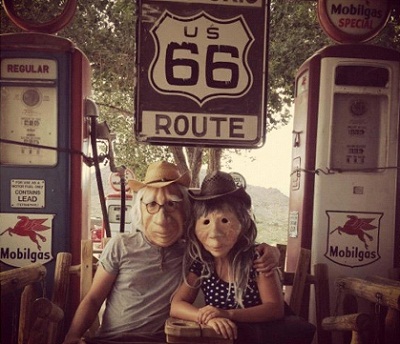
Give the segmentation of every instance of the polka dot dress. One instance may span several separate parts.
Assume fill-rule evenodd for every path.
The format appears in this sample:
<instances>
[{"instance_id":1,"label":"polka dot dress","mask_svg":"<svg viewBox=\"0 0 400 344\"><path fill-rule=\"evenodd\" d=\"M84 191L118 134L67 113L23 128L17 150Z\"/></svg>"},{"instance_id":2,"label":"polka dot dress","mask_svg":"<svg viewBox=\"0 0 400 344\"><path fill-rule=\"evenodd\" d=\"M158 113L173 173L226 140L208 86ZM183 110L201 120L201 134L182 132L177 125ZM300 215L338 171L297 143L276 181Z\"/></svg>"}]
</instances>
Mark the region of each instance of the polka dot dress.
<instances>
[{"instance_id":1,"label":"polka dot dress","mask_svg":"<svg viewBox=\"0 0 400 344\"><path fill-rule=\"evenodd\" d=\"M219 279L218 275L214 271L209 277L202 280L201 287L204 294L206 304L222 309L234 309L239 307L235 300L235 296L233 286L229 283ZM262 303L260 297L255 277L257 273L252 269L250 273L251 278L250 279L244 297L243 303L246 308L258 305ZM194 261L189 270L200 277L203 265L200 261Z\"/></svg>"}]
</instances>

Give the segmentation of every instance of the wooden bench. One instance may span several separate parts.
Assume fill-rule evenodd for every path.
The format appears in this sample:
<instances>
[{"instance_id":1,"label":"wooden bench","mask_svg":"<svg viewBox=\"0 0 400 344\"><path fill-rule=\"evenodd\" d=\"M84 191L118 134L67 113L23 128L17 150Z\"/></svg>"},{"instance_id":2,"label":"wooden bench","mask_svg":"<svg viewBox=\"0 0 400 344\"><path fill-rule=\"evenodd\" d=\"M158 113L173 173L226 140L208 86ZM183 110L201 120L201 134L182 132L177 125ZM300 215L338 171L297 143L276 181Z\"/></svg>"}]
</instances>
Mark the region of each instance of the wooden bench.
<instances>
[{"instance_id":1,"label":"wooden bench","mask_svg":"<svg viewBox=\"0 0 400 344\"><path fill-rule=\"evenodd\" d=\"M56 289L56 293L53 297L62 309L66 309L68 305L66 303L70 295L71 278L75 276L79 279L79 302L82 301L88 292L91 286L96 268L96 264L97 262L93 255L93 242L90 240L81 240L81 251L80 264L75 265L71 265L71 254L63 252L58 253L56 266L61 273L57 279L59 283L60 287ZM100 323L99 315L88 330L87 335L89 337L93 336ZM54 338L65 335L60 327L57 334ZM108 240L104 240L103 245L107 243ZM63 330L68 330L68 323L65 329ZM71 311L74 313L75 309Z\"/></svg>"},{"instance_id":2,"label":"wooden bench","mask_svg":"<svg viewBox=\"0 0 400 344\"><path fill-rule=\"evenodd\" d=\"M70 305L68 301L71 295L70 290L72 277L77 277L79 280L79 302L83 300L90 288L92 283L94 274L97 266L97 260L94 256L93 244L92 240L81 240L81 249L80 264L74 265L71 264L72 260L71 254L66 252L61 252L57 254L55 275L55 283L53 292L52 301L63 310L67 310ZM65 331L69 328L69 324L59 324L59 326L51 326L49 340L46 344L53 344L64 339ZM100 313L87 332L86 336L89 338L93 336L100 324ZM103 238L103 247L106 245L110 238ZM69 309L73 314L75 310L73 309Z\"/></svg>"},{"instance_id":3,"label":"wooden bench","mask_svg":"<svg viewBox=\"0 0 400 344\"><path fill-rule=\"evenodd\" d=\"M81 245L81 264L71 266L72 257L70 253L62 252L58 253L56 259L53 284L51 298L48 299L38 294L37 290L43 289L44 282L47 272L47 268L39 263L31 264L25 267L0 272L1 290L2 301L16 293L20 296L19 309L15 310L19 315L17 340L19 344L51 344L62 342L64 334L64 315L68 310L69 307L71 276L78 276L80 283L80 301L86 295L92 283L93 275L95 268L91 240L82 240ZM98 318L91 328L89 333L93 333L99 325ZM12 316L14 310L10 310L10 316Z\"/></svg>"},{"instance_id":4,"label":"wooden bench","mask_svg":"<svg viewBox=\"0 0 400 344\"><path fill-rule=\"evenodd\" d=\"M24 267L1 272L1 297L7 297L15 290L23 289L21 296L20 314L19 318L18 341L19 344L51 344L62 342L66 330L69 325L64 322L64 313L75 310L69 309L70 303L71 280L73 276L79 277L79 301L81 301L90 289L96 267L96 260L93 255L93 244L91 240L81 240L81 251L80 264L72 265L72 255L67 252L61 252L57 254L55 266L54 278L51 299L39 298L36 292L35 283L41 283L44 279L46 275L46 267L38 263ZM100 323L98 316L88 331L88 337L94 334ZM104 246L108 242L109 238L104 238L103 243Z\"/></svg>"},{"instance_id":5,"label":"wooden bench","mask_svg":"<svg viewBox=\"0 0 400 344\"><path fill-rule=\"evenodd\" d=\"M378 276L368 276L364 279L349 277L339 278L335 281L341 294L336 298L344 304L335 306L337 310L340 305L343 310L352 310L355 312L340 315L336 314L333 316L324 318L322 322L323 328L328 331L342 331L346 332L351 331L351 344L363 344L372 343L389 344L398 342L400 335L400 286L399 275L397 271L397 276L392 279L385 278ZM358 312L358 304L366 301L372 304L371 311L367 312L368 309Z\"/></svg>"},{"instance_id":6,"label":"wooden bench","mask_svg":"<svg viewBox=\"0 0 400 344\"><path fill-rule=\"evenodd\" d=\"M288 304L296 314L300 314L303 304L304 294L309 290L311 285L314 285L316 304L316 341L320 344L331 344L331 332L323 330L321 325L322 319L329 314L329 287L327 266L324 264L316 264L314 267L314 273L312 276L309 271L311 254L310 250L302 249L301 250L295 273L283 271L282 276L282 282L284 286L288 286L292 287L290 299ZM212 343L225 344L233 343L232 341L226 340L216 333L211 327L198 324L194 322L181 320L172 317L166 320L165 329L167 343L186 343L190 342L208 344ZM280 264L283 269L285 265L286 249L286 245L276 245L281 253L281 260Z\"/></svg>"},{"instance_id":7,"label":"wooden bench","mask_svg":"<svg viewBox=\"0 0 400 344\"><path fill-rule=\"evenodd\" d=\"M51 329L55 328L64 316L64 311L52 301L43 296L39 297L37 289L43 289L44 281L47 271L45 267L39 263L34 263L25 267L17 268L0 272L1 290L1 296L2 300L18 293L22 290L20 298L19 310L13 309L10 310L10 317L14 311L19 313L18 330L18 343L22 344L55 343L51 338ZM41 284L39 288L35 288L35 284Z\"/></svg>"}]
</instances>

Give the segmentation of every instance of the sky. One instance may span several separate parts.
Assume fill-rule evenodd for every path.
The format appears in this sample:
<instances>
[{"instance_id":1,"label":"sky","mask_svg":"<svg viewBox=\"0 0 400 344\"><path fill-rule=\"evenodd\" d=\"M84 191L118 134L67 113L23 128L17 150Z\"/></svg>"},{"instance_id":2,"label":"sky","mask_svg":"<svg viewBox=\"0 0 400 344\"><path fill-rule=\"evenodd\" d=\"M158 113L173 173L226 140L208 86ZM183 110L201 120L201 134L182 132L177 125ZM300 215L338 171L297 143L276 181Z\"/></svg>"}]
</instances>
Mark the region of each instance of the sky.
<instances>
[{"instance_id":1,"label":"sky","mask_svg":"<svg viewBox=\"0 0 400 344\"><path fill-rule=\"evenodd\" d=\"M288 124L282 128L271 131L266 134L266 141L263 147L244 151L240 154L231 154L232 162L229 169L222 165L222 170L228 172L235 172L239 173L245 178L247 185L258 186L269 188L275 188L282 192L284 195L289 196L289 191L291 167L292 141L293 117ZM106 188L108 188L108 180L102 182L106 184ZM253 162L251 157L256 158ZM109 167L105 167L109 172Z\"/></svg>"},{"instance_id":2,"label":"sky","mask_svg":"<svg viewBox=\"0 0 400 344\"><path fill-rule=\"evenodd\" d=\"M292 139L293 118L287 125L279 129L267 133L266 137L266 141L263 147L258 149L252 149L246 156L240 155L232 155L232 162L230 170L222 168L228 172L237 172L243 175L248 185L276 188L289 197L289 191L291 167ZM255 161L251 161L250 156L255 157Z\"/></svg>"}]
</instances>

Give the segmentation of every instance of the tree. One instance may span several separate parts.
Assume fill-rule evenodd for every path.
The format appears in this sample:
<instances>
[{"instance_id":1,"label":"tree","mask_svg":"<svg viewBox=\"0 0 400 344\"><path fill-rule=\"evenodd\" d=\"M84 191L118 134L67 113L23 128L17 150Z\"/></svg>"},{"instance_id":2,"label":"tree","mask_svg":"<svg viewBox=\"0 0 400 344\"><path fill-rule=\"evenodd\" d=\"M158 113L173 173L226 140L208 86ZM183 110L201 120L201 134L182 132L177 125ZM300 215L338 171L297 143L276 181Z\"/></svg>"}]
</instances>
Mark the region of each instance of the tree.
<instances>
[{"instance_id":1,"label":"tree","mask_svg":"<svg viewBox=\"0 0 400 344\"><path fill-rule=\"evenodd\" d=\"M137 142L132 133L134 105L135 69L135 29L136 9L134 0L79 0L76 14L73 21L58 34L70 39L87 55L92 64L94 97L100 108L100 119L106 120L113 132L117 134L115 153L118 165L124 165L133 169L138 178L142 178L149 163L158 159L174 160L182 171L188 170L192 172L194 186L198 186L200 169L203 164L208 164L208 170L221 169L222 160L229 164L228 153L232 150L208 149L200 147L183 147L177 146L169 147L144 145ZM304 0L271 0L268 81L268 107L267 130L273 130L288 123L290 116L288 108L293 102L293 84L296 71L303 62L316 51L331 42L319 26L316 11L316 1ZM61 12L66 0L15 0L13 2L20 17L35 21L47 21ZM400 50L400 5L393 1L394 8L390 21L384 30L372 43ZM1 33L21 31L12 24L1 10Z\"/></svg>"}]
</instances>

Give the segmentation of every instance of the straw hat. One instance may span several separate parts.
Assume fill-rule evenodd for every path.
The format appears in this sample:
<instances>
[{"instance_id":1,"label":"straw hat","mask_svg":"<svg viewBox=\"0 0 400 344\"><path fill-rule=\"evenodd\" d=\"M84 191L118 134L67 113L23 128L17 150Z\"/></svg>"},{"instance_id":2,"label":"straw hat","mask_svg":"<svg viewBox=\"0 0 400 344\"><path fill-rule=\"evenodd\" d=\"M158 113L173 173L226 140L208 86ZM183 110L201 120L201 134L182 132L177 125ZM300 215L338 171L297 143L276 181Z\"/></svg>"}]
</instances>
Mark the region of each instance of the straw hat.
<instances>
[{"instance_id":1,"label":"straw hat","mask_svg":"<svg viewBox=\"0 0 400 344\"><path fill-rule=\"evenodd\" d=\"M176 165L165 161L159 161L153 163L149 165L143 182L136 180L129 180L128 183L129 187L135 192L139 191L142 187L148 186L158 188L164 187L173 183L177 183L186 187L189 187L191 180L190 174L187 171L183 174L180 173Z\"/></svg>"},{"instance_id":2,"label":"straw hat","mask_svg":"<svg viewBox=\"0 0 400 344\"><path fill-rule=\"evenodd\" d=\"M251 208L251 198L246 192L243 187L237 187L237 186L232 176L228 173L220 171L216 171L207 175L204 179L200 188L200 192L194 192L189 189L189 195L191 199L200 201L204 201L211 200L228 196L235 197L240 199L244 202L247 207Z\"/></svg>"}]
</instances>

